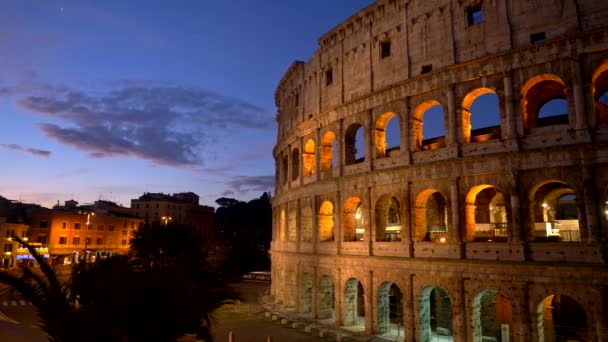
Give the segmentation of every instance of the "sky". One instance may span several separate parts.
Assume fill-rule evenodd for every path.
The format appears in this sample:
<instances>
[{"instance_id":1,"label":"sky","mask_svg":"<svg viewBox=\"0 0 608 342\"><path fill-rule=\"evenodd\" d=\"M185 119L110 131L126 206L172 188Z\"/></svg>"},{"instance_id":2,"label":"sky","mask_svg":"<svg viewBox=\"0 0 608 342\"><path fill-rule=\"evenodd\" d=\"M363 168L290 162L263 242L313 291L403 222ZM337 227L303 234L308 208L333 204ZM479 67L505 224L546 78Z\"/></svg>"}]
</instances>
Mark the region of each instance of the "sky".
<instances>
[{"instance_id":1,"label":"sky","mask_svg":"<svg viewBox=\"0 0 608 342\"><path fill-rule=\"evenodd\" d=\"M10 0L3 2L0 57L0 163L0 195L6 198L49 206L71 199L87 204L102 199L129 206L130 200L148 192L173 193L191 191L201 196L201 204L214 206L216 198L227 197L248 200L274 190L274 164L272 149L276 142L274 91L280 79L294 60L307 60L317 48L317 38L373 1L369 0L258 0L233 0L229 1L185 0L176 1L142 0L118 1Z\"/></svg>"}]
</instances>

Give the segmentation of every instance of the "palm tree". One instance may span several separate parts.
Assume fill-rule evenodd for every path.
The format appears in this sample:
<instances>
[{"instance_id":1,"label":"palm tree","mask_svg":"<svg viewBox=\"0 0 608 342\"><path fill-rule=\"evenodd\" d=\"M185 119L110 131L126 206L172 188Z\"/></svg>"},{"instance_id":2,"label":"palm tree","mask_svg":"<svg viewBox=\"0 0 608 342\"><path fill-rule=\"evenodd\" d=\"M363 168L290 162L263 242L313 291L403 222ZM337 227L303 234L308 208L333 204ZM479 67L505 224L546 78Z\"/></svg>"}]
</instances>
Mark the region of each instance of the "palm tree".
<instances>
[{"instance_id":1,"label":"palm tree","mask_svg":"<svg viewBox=\"0 0 608 342\"><path fill-rule=\"evenodd\" d=\"M181 268L180 263L166 262L175 258L164 259L154 267L133 268L128 257L118 256L90 264L75 264L70 285L60 282L53 268L49 266L34 248L19 238L14 239L24 245L40 265L40 273L25 267L21 275L5 271L0 272L0 281L9 285L19 292L37 308L43 329L51 342L90 342L173 341L187 333L196 333L197 337L206 341L211 341L211 328L214 310L239 298L238 294L227 286L217 275L200 267L196 270L190 263ZM167 241L157 245L162 247L165 243L175 244Z\"/></svg>"},{"instance_id":2,"label":"palm tree","mask_svg":"<svg viewBox=\"0 0 608 342\"><path fill-rule=\"evenodd\" d=\"M40 266L40 272L34 272L30 267L22 268L22 274L18 274L7 271L0 271L0 282L5 283L16 290L37 309L42 324L41 328L47 333L50 342L73 342L82 341L82 333L78 324L80 320L78 306L67 285L59 281L53 267L48 264L35 248L17 237L13 237L15 241L25 246Z\"/></svg>"}]
</instances>

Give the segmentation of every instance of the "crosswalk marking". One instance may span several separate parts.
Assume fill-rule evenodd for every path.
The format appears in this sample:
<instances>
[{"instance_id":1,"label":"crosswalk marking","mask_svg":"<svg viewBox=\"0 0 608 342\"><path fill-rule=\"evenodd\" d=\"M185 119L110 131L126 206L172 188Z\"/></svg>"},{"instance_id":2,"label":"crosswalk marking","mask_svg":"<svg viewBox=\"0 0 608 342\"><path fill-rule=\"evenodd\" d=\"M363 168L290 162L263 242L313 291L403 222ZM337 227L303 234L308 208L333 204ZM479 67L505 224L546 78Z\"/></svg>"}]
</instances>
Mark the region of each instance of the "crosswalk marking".
<instances>
[{"instance_id":1,"label":"crosswalk marking","mask_svg":"<svg viewBox=\"0 0 608 342\"><path fill-rule=\"evenodd\" d=\"M9 301L5 300L3 301L2 302L2 306L6 307L11 306L30 306L32 305L31 302L25 301L26 300L22 300L16 301L18 300L13 300Z\"/></svg>"}]
</instances>

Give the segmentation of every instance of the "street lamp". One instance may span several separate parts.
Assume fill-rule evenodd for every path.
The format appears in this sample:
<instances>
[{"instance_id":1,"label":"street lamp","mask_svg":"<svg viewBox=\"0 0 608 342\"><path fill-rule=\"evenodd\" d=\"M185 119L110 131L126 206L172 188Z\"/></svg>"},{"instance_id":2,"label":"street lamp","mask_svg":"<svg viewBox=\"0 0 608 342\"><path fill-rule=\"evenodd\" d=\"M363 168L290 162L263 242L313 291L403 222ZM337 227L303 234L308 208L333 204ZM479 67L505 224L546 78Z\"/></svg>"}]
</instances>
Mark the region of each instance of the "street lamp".
<instances>
[{"instance_id":1,"label":"street lamp","mask_svg":"<svg viewBox=\"0 0 608 342\"><path fill-rule=\"evenodd\" d=\"M172 220L172 217L168 216L164 216L162 217L161 218L163 222L164 220L164 222L165 227L168 223L168 222Z\"/></svg>"}]
</instances>

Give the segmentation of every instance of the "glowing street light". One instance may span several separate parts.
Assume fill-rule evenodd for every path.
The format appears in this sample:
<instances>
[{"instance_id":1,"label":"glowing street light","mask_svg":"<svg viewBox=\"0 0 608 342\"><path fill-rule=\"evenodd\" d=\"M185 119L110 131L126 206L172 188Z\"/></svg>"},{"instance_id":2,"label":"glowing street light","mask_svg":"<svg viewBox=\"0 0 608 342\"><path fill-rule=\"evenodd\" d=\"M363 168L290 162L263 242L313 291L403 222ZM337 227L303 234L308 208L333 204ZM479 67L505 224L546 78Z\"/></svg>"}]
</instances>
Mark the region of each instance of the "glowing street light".
<instances>
[{"instance_id":1,"label":"glowing street light","mask_svg":"<svg viewBox=\"0 0 608 342\"><path fill-rule=\"evenodd\" d=\"M163 220L164 225L167 225L170 220L171 222L172 218L173 217L168 216L164 216L162 217L161 218L162 222Z\"/></svg>"}]
</instances>

